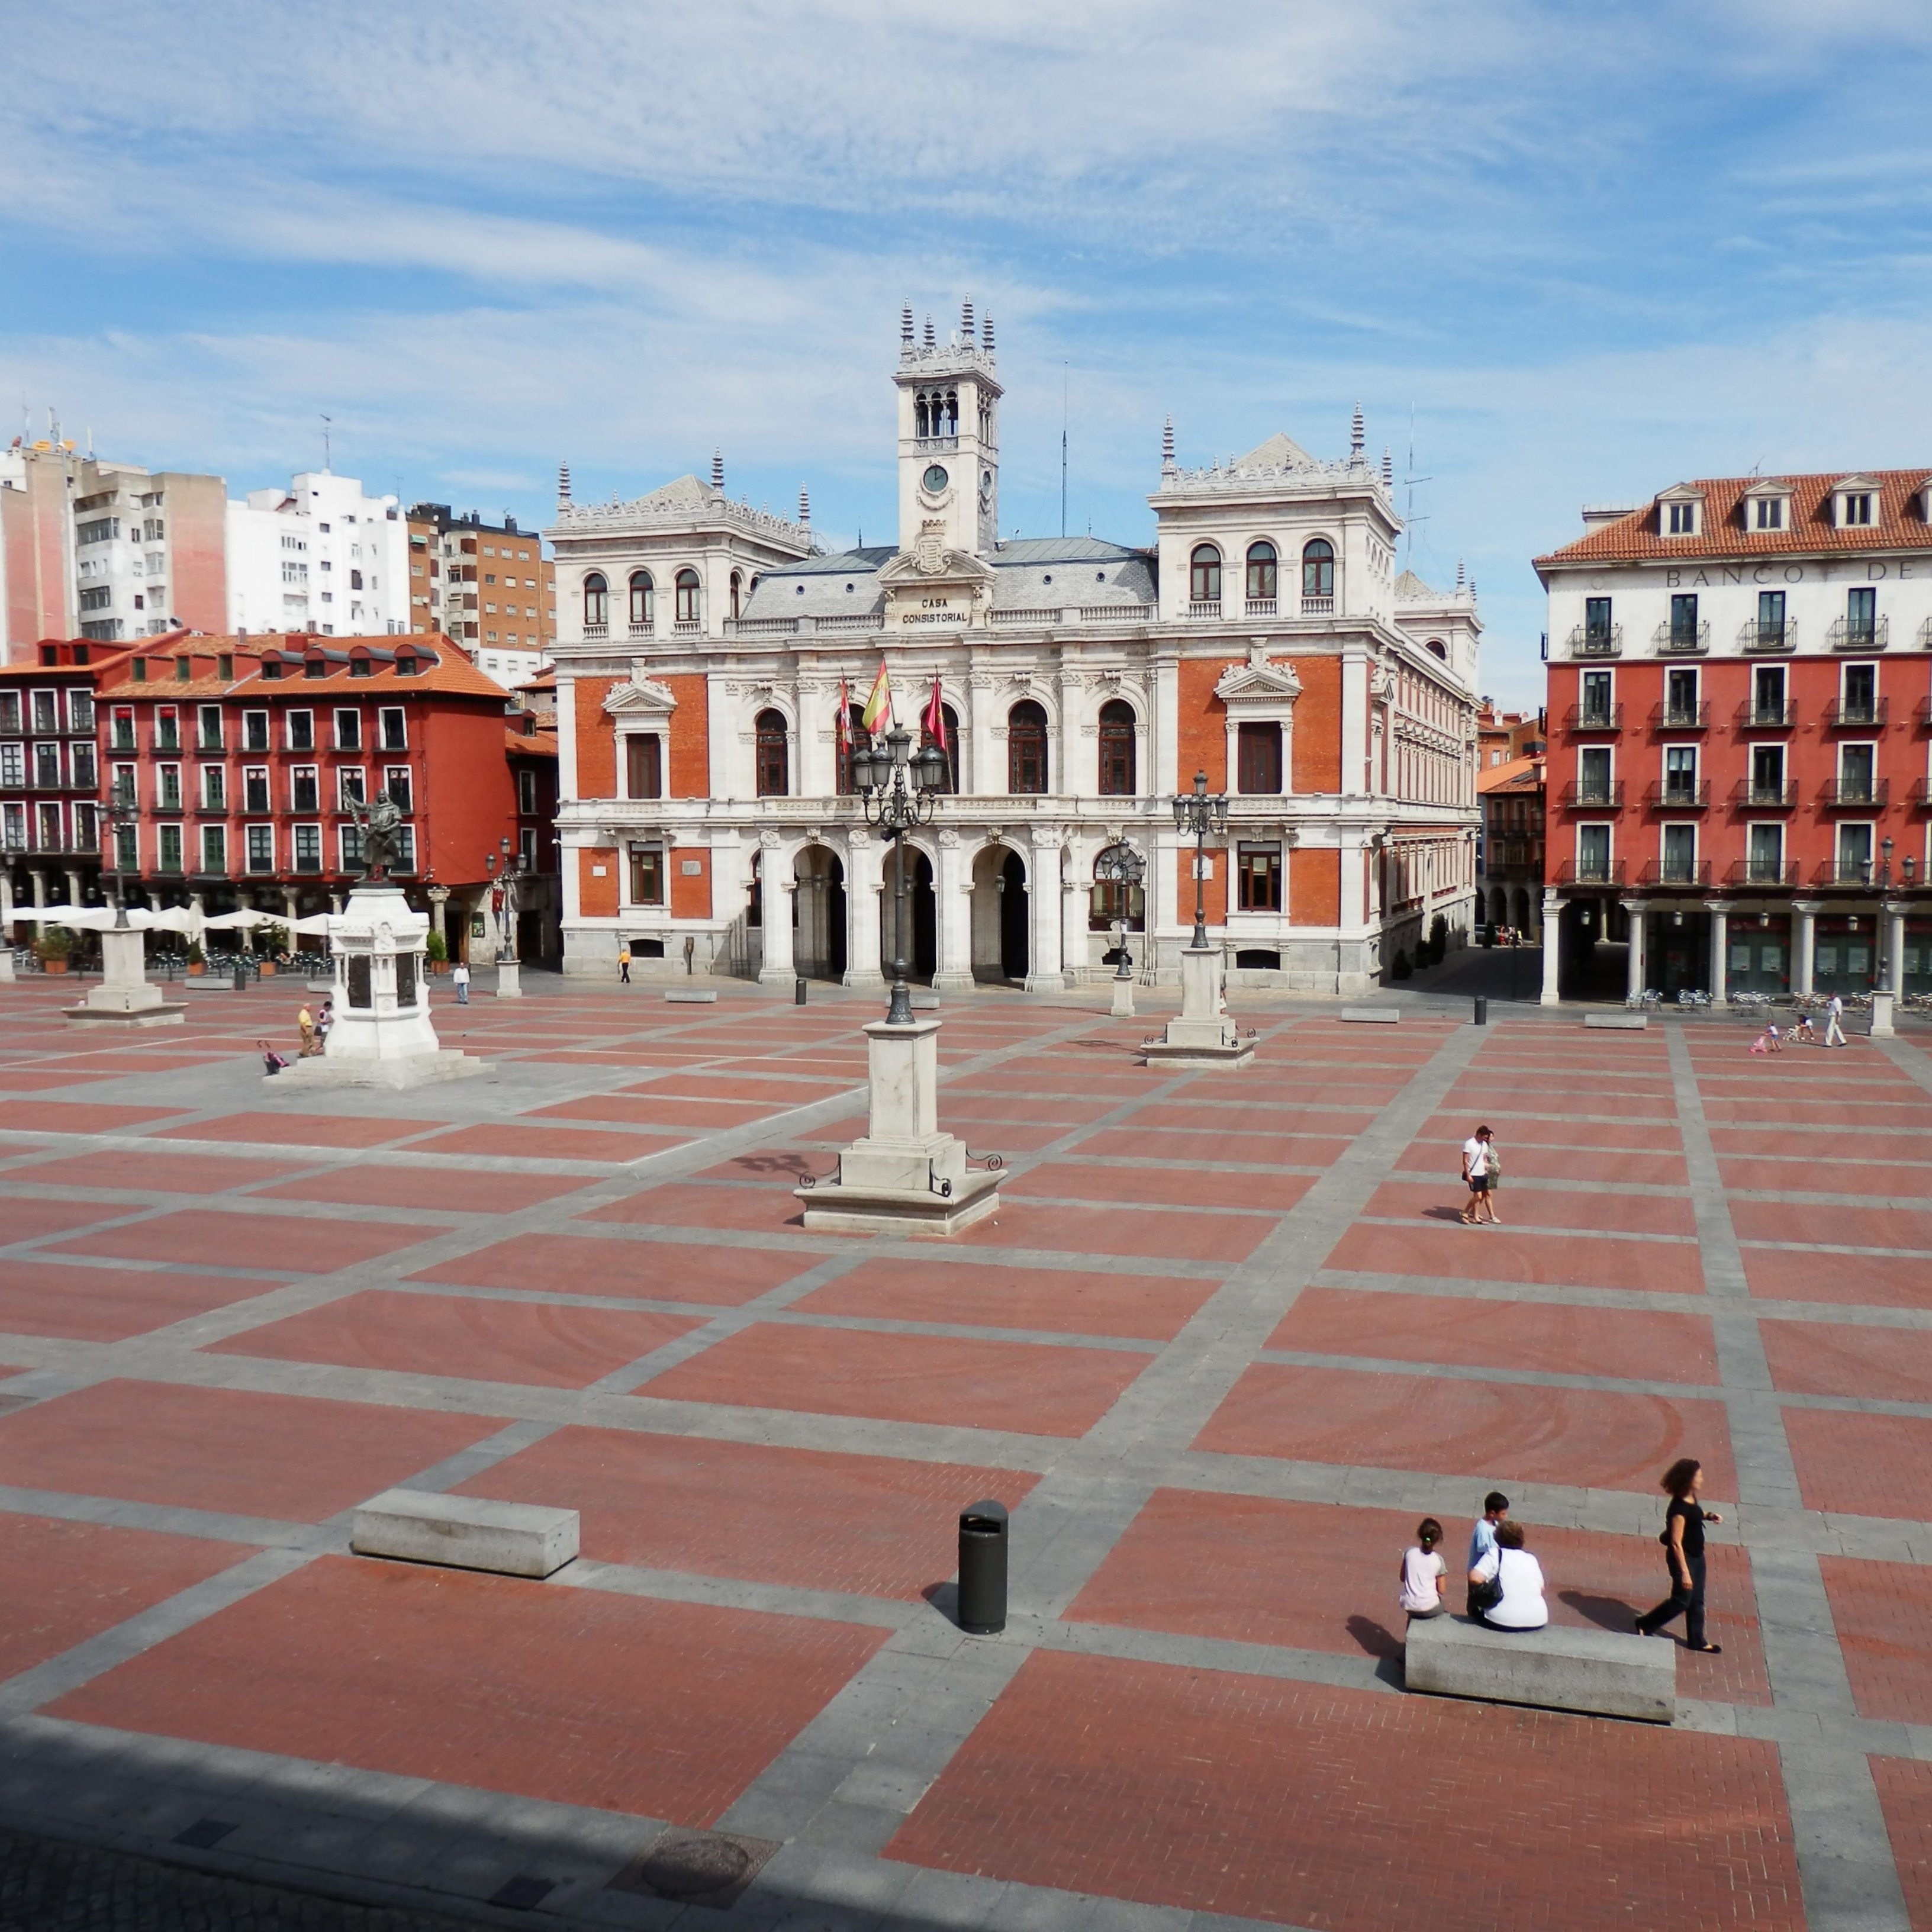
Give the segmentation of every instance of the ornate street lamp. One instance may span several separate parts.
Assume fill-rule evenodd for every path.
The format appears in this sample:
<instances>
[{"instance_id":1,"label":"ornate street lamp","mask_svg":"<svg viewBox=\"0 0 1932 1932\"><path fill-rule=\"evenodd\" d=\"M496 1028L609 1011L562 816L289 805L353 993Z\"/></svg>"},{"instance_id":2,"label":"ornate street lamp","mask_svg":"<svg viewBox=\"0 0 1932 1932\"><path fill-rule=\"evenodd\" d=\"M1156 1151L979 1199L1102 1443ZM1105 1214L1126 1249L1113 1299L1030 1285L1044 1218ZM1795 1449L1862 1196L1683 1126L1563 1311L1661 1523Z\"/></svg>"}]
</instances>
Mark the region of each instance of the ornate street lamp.
<instances>
[{"instance_id":1,"label":"ornate street lamp","mask_svg":"<svg viewBox=\"0 0 1932 1932\"><path fill-rule=\"evenodd\" d=\"M1228 799L1225 794L1209 795L1205 771L1197 771L1192 793L1175 795L1172 801L1175 824L1184 836L1191 831L1197 841L1196 862L1196 904L1190 950L1206 951L1208 944L1204 914L1204 839L1208 832L1225 833L1228 821Z\"/></svg>"},{"instance_id":2,"label":"ornate street lamp","mask_svg":"<svg viewBox=\"0 0 1932 1932\"><path fill-rule=\"evenodd\" d=\"M124 827L137 824L140 815L130 791L118 783L110 790L108 802L101 808L100 821L104 850L112 856L112 862L106 868L114 883L116 930L128 927L125 903L124 876L120 864L121 832Z\"/></svg>"},{"instance_id":3,"label":"ornate street lamp","mask_svg":"<svg viewBox=\"0 0 1932 1932\"><path fill-rule=\"evenodd\" d=\"M890 836L894 845L895 884L893 977L886 1023L909 1025L914 1023L906 976L904 836L909 828L930 821L948 779L947 759L942 747L930 744L914 755L910 732L896 724L885 736L883 748L877 742L854 752L851 760L853 780L867 824Z\"/></svg>"},{"instance_id":4,"label":"ornate street lamp","mask_svg":"<svg viewBox=\"0 0 1932 1932\"><path fill-rule=\"evenodd\" d=\"M1126 915L1129 896L1142 885L1144 875L1144 862L1130 847L1118 843L1102 851L1096 860L1094 876L1096 884L1114 884L1124 888L1120 916L1114 922L1117 958L1117 980L1127 980L1132 978L1133 962L1126 943L1130 926Z\"/></svg>"}]
</instances>

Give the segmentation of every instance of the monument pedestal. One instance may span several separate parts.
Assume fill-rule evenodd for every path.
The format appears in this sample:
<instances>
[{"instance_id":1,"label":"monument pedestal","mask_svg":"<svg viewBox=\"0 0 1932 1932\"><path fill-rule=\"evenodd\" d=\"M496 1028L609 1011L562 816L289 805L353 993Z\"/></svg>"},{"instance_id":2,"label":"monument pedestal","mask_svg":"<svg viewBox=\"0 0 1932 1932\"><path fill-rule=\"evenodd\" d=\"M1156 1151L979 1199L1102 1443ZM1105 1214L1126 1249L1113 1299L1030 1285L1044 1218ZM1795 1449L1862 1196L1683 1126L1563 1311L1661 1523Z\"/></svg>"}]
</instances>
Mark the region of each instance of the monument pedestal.
<instances>
[{"instance_id":1,"label":"monument pedestal","mask_svg":"<svg viewBox=\"0 0 1932 1932\"><path fill-rule=\"evenodd\" d=\"M1135 1014L1133 993L1135 982L1130 976L1118 976L1112 980L1112 1017L1133 1017Z\"/></svg>"},{"instance_id":2,"label":"monument pedestal","mask_svg":"<svg viewBox=\"0 0 1932 1932\"><path fill-rule=\"evenodd\" d=\"M868 1025L869 1104L868 1132L844 1152L836 1179L796 1190L808 1232L955 1234L991 1214L998 1206L998 1172L968 1171L965 1144L938 1129L937 1108L938 1022L926 1020L900 1025L880 1021Z\"/></svg>"},{"instance_id":3,"label":"monument pedestal","mask_svg":"<svg viewBox=\"0 0 1932 1932\"><path fill-rule=\"evenodd\" d=\"M168 1003L161 988L147 981L145 976L145 934L141 930L107 926L100 931L104 965L103 982L88 990L80 1005L62 1010L64 1018L79 1026L118 1028L148 1028L182 1023L188 1008L185 1003ZM8 976L11 976L11 951L6 955Z\"/></svg>"},{"instance_id":4,"label":"monument pedestal","mask_svg":"<svg viewBox=\"0 0 1932 1932\"><path fill-rule=\"evenodd\" d=\"M381 1087L398 1090L476 1075L484 1070L482 1063L459 1051L442 1049L429 1016L424 950L428 929L428 917L410 909L400 890L386 883L365 883L355 888L343 912L330 916L328 934L335 974L329 988L336 1019L325 1054L297 1060L280 1073L263 1077L271 1092L351 1087Z\"/></svg>"},{"instance_id":5,"label":"monument pedestal","mask_svg":"<svg viewBox=\"0 0 1932 1932\"><path fill-rule=\"evenodd\" d=\"M1221 956L1218 950L1189 947L1180 954L1183 1000L1181 1014L1168 1022L1162 1036L1144 1042L1143 1052L1147 1064L1176 1069L1244 1066L1254 1058L1256 1041L1242 1038L1226 1012L1221 995Z\"/></svg>"},{"instance_id":6,"label":"monument pedestal","mask_svg":"<svg viewBox=\"0 0 1932 1932\"><path fill-rule=\"evenodd\" d=\"M1871 1038L1888 1038L1896 1036L1894 1020L1894 995L1890 990L1879 989L1871 994L1870 1020L1868 1031Z\"/></svg>"},{"instance_id":7,"label":"monument pedestal","mask_svg":"<svg viewBox=\"0 0 1932 1932\"><path fill-rule=\"evenodd\" d=\"M496 998L520 998L523 996L520 976L520 962L499 960L496 968Z\"/></svg>"}]
</instances>

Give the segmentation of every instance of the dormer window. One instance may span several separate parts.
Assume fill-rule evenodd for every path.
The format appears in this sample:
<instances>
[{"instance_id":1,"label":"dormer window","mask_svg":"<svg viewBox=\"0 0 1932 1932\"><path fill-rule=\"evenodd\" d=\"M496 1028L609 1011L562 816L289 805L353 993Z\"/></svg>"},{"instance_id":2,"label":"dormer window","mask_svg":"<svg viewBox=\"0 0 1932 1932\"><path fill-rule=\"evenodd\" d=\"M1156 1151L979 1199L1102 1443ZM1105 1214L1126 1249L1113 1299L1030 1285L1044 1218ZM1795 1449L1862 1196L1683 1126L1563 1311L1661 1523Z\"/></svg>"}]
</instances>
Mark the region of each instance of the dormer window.
<instances>
[{"instance_id":1,"label":"dormer window","mask_svg":"<svg viewBox=\"0 0 1932 1932\"><path fill-rule=\"evenodd\" d=\"M1844 478L1835 486L1833 494L1835 526L1841 530L1870 529L1874 526L1879 516L1880 484L1877 478L1862 475Z\"/></svg>"},{"instance_id":2,"label":"dormer window","mask_svg":"<svg viewBox=\"0 0 1932 1932\"><path fill-rule=\"evenodd\" d=\"M1780 497L1760 496L1749 500L1747 527L1760 532L1778 532L1786 528L1784 500Z\"/></svg>"},{"instance_id":3,"label":"dormer window","mask_svg":"<svg viewBox=\"0 0 1932 1932\"><path fill-rule=\"evenodd\" d=\"M1660 498L1660 529L1664 535L1673 537L1692 537L1702 534L1702 497L1687 489Z\"/></svg>"},{"instance_id":4,"label":"dormer window","mask_svg":"<svg viewBox=\"0 0 1932 1932\"><path fill-rule=\"evenodd\" d=\"M1840 522L1843 527L1870 526L1873 521L1872 494L1868 492L1849 492L1843 497Z\"/></svg>"}]
</instances>

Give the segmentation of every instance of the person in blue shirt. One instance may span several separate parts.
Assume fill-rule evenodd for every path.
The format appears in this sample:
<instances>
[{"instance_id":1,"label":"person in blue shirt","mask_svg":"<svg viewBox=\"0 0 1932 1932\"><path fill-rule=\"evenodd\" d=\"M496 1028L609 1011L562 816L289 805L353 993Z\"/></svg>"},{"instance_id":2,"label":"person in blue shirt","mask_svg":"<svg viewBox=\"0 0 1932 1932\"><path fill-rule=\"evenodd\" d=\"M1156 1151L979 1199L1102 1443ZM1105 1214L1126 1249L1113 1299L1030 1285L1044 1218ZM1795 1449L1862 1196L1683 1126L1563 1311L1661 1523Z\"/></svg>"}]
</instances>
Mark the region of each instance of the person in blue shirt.
<instances>
[{"instance_id":1,"label":"person in blue shirt","mask_svg":"<svg viewBox=\"0 0 1932 1932\"><path fill-rule=\"evenodd\" d=\"M1466 1570L1473 1574L1496 1545L1496 1527L1507 1516L1510 1505L1508 1496L1494 1490L1484 1497L1484 1515L1473 1525ZM1481 1614L1476 1593L1481 1586L1471 1574L1466 1606L1467 1614L1473 1618Z\"/></svg>"}]
</instances>

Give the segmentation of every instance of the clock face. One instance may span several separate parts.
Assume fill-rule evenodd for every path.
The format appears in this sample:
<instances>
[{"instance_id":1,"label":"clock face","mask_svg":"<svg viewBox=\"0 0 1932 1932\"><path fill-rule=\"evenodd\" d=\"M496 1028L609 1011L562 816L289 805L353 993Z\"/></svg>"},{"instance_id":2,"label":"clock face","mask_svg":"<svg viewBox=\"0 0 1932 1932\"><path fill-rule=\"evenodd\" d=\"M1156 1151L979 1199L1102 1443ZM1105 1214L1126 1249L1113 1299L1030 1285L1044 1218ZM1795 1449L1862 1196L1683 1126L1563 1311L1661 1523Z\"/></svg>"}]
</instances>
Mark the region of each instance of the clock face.
<instances>
[{"instance_id":1,"label":"clock face","mask_svg":"<svg viewBox=\"0 0 1932 1932\"><path fill-rule=\"evenodd\" d=\"M928 493L936 495L945 490L950 480L948 472L943 466L935 464L929 466L924 473L922 482L924 488Z\"/></svg>"}]
</instances>

